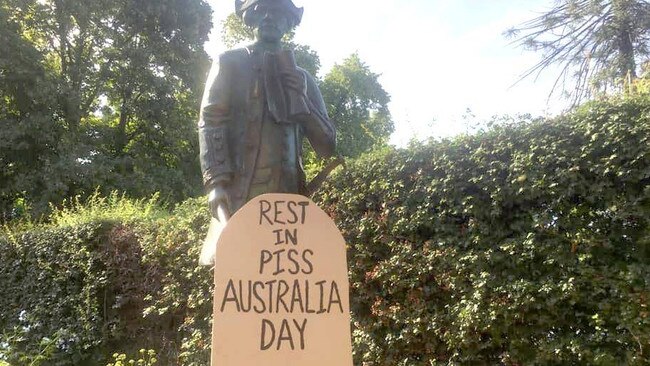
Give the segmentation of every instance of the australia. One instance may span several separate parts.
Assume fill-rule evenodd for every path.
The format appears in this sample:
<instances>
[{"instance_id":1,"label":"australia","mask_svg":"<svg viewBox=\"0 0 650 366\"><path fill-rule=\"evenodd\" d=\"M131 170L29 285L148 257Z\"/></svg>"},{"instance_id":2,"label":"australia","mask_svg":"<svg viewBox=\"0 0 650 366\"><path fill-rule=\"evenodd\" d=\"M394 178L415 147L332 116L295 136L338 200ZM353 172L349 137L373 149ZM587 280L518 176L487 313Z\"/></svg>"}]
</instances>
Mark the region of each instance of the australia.
<instances>
[{"instance_id":1,"label":"australia","mask_svg":"<svg viewBox=\"0 0 650 366\"><path fill-rule=\"evenodd\" d=\"M300 280L288 281L282 280L260 281L230 279L224 289L219 308L221 313L228 312L267 314L279 313L294 314L305 314L344 313L343 305L338 284L334 281L320 281Z\"/></svg>"}]
</instances>

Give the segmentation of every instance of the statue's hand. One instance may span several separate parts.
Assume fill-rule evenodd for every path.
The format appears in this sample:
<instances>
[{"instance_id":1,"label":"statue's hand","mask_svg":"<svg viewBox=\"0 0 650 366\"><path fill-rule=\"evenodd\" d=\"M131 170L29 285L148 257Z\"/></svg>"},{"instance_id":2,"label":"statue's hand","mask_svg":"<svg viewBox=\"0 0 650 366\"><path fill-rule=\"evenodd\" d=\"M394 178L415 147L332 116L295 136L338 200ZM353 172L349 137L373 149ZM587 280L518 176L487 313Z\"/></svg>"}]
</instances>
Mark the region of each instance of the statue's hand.
<instances>
[{"instance_id":1,"label":"statue's hand","mask_svg":"<svg viewBox=\"0 0 650 366\"><path fill-rule=\"evenodd\" d=\"M211 213L214 218L221 222L224 222L230 219L231 213L230 204L230 200L228 194L223 185L218 185L210 191L208 199Z\"/></svg>"},{"instance_id":2,"label":"statue's hand","mask_svg":"<svg viewBox=\"0 0 650 366\"><path fill-rule=\"evenodd\" d=\"M296 69L297 70L283 71L282 74L282 82L285 87L290 88L296 91L302 95L307 95L307 83L306 78L303 72Z\"/></svg>"}]
</instances>

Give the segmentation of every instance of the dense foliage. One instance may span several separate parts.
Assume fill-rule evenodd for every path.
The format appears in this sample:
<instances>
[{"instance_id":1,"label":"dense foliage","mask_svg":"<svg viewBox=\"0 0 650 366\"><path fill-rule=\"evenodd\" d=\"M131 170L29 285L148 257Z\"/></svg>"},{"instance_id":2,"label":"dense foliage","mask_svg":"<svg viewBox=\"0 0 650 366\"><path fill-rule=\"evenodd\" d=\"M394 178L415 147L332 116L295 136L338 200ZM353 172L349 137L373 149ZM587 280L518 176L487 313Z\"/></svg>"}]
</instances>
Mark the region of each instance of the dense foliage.
<instances>
[{"instance_id":1,"label":"dense foliage","mask_svg":"<svg viewBox=\"0 0 650 366\"><path fill-rule=\"evenodd\" d=\"M342 228L349 245L357 364L373 365L486 364L524 365L580 364L589 365L645 365L649 363L650 323L648 304L650 294L650 106L647 97L586 104L579 112L553 120L499 125L479 135L462 137L359 161L323 190L319 199Z\"/></svg>"},{"instance_id":2,"label":"dense foliage","mask_svg":"<svg viewBox=\"0 0 650 366\"><path fill-rule=\"evenodd\" d=\"M54 213L53 223L26 231L6 228L4 237L0 237L0 292L0 359L5 358L12 365L107 365L114 353L137 354L139 349L156 349L159 364L205 365L209 354L211 306L211 275L208 269L198 266L200 236L207 230L208 212L203 200L189 200L169 213L159 208L154 201L133 201L114 195L106 199L94 197L82 206L77 203Z\"/></svg>"},{"instance_id":3,"label":"dense foliage","mask_svg":"<svg viewBox=\"0 0 650 366\"><path fill-rule=\"evenodd\" d=\"M575 113L551 120L501 122L481 133L365 156L338 173L315 197L338 224L347 239L351 281L355 361L356 365L541 365L564 364L605 365L647 365L650 361L647 346L650 342L650 143L650 99L635 97L588 104ZM149 201L134 202L115 196L56 212L50 225L23 230L7 228L0 245L0 355L14 365L99 365L114 361L112 354L137 354L138 349L154 349L160 364L207 365L210 327L210 271L197 266L198 251L208 214L203 201L190 200L168 213Z\"/></svg>"},{"instance_id":4,"label":"dense foliage","mask_svg":"<svg viewBox=\"0 0 650 366\"><path fill-rule=\"evenodd\" d=\"M198 161L198 144L195 130L204 78L209 67L209 60L203 47L211 27L211 12L207 3L201 0L122 1L90 0L0 0L0 102L0 219L18 217L22 200L38 215L47 211L48 205L79 194L90 195L99 185L106 194L115 189L128 192L132 197L143 197L159 191L167 201L177 202L201 191L200 172Z\"/></svg>"}]
</instances>

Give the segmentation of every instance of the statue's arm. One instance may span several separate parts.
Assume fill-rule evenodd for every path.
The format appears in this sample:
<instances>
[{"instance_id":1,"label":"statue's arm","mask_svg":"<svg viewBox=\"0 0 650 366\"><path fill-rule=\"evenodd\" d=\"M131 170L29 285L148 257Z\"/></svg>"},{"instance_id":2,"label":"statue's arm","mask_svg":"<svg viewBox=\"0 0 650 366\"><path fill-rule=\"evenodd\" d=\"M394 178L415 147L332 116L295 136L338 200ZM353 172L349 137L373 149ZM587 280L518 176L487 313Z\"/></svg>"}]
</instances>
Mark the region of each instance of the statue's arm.
<instances>
[{"instance_id":1,"label":"statue's arm","mask_svg":"<svg viewBox=\"0 0 650 366\"><path fill-rule=\"evenodd\" d=\"M230 77L232 73L228 72L228 65L227 58L223 55L214 61L206 84L200 113L199 130L200 160L206 191L210 192L216 187L230 181L233 172L228 143L228 130L231 119Z\"/></svg>"},{"instance_id":2,"label":"statue's arm","mask_svg":"<svg viewBox=\"0 0 650 366\"><path fill-rule=\"evenodd\" d=\"M336 132L335 127L329 118L325 104L321 93L316 83L309 73L304 71L307 87L307 97L309 101L308 105L311 113L303 118L302 123L303 131L317 154L322 157L330 157L335 154L336 146Z\"/></svg>"}]
</instances>

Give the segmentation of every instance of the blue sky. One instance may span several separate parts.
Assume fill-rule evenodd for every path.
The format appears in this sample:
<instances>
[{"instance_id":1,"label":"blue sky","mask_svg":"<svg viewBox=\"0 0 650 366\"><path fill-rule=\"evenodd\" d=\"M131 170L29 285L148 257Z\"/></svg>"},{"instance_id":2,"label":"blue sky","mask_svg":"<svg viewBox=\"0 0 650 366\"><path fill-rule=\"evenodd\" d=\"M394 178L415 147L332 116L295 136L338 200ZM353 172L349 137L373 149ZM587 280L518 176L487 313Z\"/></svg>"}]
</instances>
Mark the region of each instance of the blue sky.
<instances>
[{"instance_id":1,"label":"blue sky","mask_svg":"<svg viewBox=\"0 0 650 366\"><path fill-rule=\"evenodd\" d=\"M422 139L433 136L444 137L468 131L471 124L486 120L495 115L526 113L537 115L554 115L567 106L560 98L547 99L555 76L552 70L536 80L528 79L513 86L519 76L537 61L541 55L517 48L501 35L505 30L537 15L553 6L553 0L293 0L297 5L305 8L303 23L296 31L296 41L311 46L321 56L322 72L326 72L336 63L356 51L374 72L381 75L380 82L393 98L390 107L397 126L391 142L401 147L413 138ZM214 30L207 49L212 56L226 50L220 41L221 21L234 9L234 0L209 0L214 10ZM465 117L467 108L477 117L468 121Z\"/></svg>"}]
</instances>

